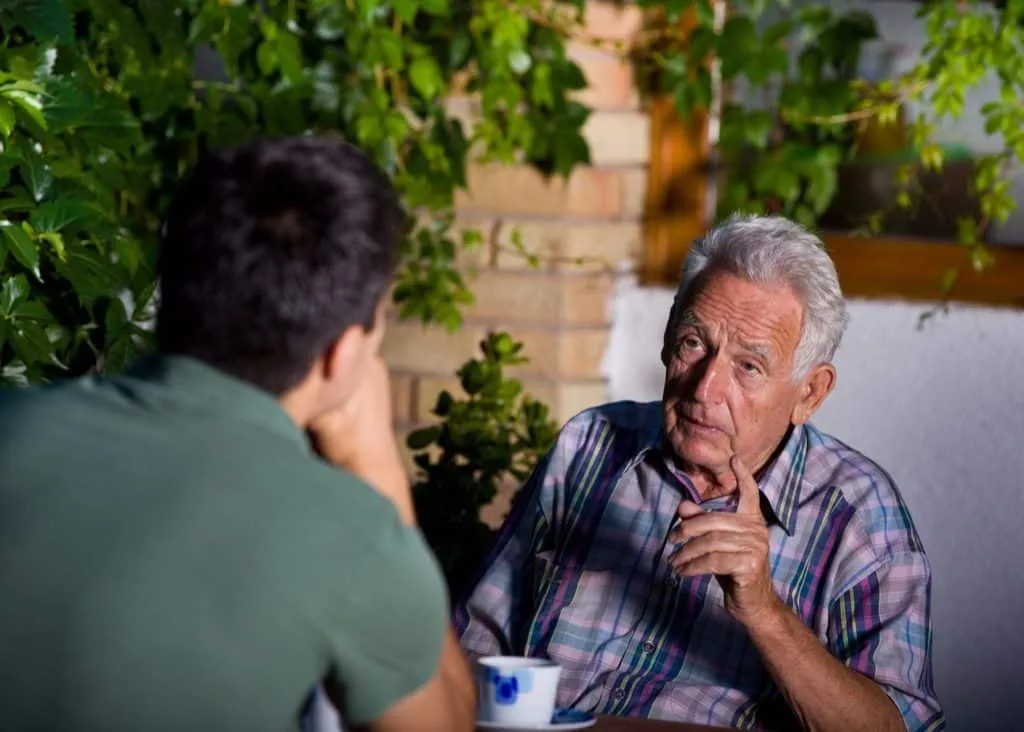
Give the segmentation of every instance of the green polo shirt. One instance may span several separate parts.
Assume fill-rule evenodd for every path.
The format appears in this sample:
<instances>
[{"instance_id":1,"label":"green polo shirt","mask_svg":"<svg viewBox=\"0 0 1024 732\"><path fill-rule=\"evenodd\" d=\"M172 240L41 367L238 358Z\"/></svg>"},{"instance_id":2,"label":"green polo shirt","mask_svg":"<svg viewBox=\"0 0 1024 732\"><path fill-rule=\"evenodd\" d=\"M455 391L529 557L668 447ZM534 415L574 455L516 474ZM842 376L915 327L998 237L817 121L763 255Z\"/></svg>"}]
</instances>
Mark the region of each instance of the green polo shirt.
<instances>
[{"instance_id":1,"label":"green polo shirt","mask_svg":"<svg viewBox=\"0 0 1024 732\"><path fill-rule=\"evenodd\" d=\"M119 378L83 378L43 388L0 392L0 727L6 730L248 732L294 730L304 698L325 674L334 673L343 685L349 721L359 724L373 719L428 680L440 656L448 611L442 576L419 532L402 524L391 504L359 480L314 458L302 433L272 397L191 359L157 356Z\"/></svg>"}]
</instances>

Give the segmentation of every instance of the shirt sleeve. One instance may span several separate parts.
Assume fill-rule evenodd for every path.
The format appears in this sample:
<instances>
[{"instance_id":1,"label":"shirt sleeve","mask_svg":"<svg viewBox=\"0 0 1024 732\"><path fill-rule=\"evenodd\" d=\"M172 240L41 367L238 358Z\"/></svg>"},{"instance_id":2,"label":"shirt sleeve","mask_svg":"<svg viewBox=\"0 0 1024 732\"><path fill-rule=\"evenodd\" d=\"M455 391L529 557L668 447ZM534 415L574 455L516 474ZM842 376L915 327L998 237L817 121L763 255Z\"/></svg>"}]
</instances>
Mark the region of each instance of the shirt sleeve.
<instances>
[{"instance_id":1,"label":"shirt sleeve","mask_svg":"<svg viewBox=\"0 0 1024 732\"><path fill-rule=\"evenodd\" d=\"M340 683L346 721L359 726L376 719L396 703L421 687L432 677L439 661L448 624L447 592L441 572L420 531L401 523L395 515L380 530L373 545L368 546L363 564L362 581L352 584L346 599L344 615L337 617L331 640L334 655L332 673Z\"/></svg>"},{"instance_id":2,"label":"shirt sleeve","mask_svg":"<svg viewBox=\"0 0 1024 732\"><path fill-rule=\"evenodd\" d=\"M533 613L534 577L533 558L543 543L549 528L549 520L543 508L544 494L551 494L552 484L561 480L552 469L552 452L542 460L515 498L512 509L499 531L492 551L483 564L484 569L467 596L455 605L454 622L463 650L472 656L504 654L519 655L525 654L526 630Z\"/></svg>"},{"instance_id":3,"label":"shirt sleeve","mask_svg":"<svg viewBox=\"0 0 1024 732\"><path fill-rule=\"evenodd\" d=\"M907 552L889 557L840 594L831 605L829 639L831 652L849 667L876 681L898 707L908 730L913 732L945 729L945 719L933 687L931 659L930 568L926 555L920 552Z\"/></svg>"}]
</instances>

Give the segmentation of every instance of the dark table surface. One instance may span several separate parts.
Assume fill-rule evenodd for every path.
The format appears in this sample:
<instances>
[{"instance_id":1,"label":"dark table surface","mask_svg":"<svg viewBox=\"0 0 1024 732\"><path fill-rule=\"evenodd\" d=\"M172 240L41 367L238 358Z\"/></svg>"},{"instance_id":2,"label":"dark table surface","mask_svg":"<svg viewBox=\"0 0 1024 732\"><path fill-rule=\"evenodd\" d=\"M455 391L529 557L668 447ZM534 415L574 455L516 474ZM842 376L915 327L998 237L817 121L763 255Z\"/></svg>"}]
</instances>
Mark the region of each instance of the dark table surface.
<instances>
[{"instance_id":1,"label":"dark table surface","mask_svg":"<svg viewBox=\"0 0 1024 732\"><path fill-rule=\"evenodd\" d=\"M626 717L600 717L597 724L591 728L596 732L711 732L715 730L722 730L726 728L691 724L687 723L659 721L647 719Z\"/></svg>"},{"instance_id":2,"label":"dark table surface","mask_svg":"<svg viewBox=\"0 0 1024 732\"><path fill-rule=\"evenodd\" d=\"M596 732L713 732L728 729L719 727L713 727L676 722L669 722L652 720L640 718L599 716L597 724L587 729Z\"/></svg>"}]
</instances>

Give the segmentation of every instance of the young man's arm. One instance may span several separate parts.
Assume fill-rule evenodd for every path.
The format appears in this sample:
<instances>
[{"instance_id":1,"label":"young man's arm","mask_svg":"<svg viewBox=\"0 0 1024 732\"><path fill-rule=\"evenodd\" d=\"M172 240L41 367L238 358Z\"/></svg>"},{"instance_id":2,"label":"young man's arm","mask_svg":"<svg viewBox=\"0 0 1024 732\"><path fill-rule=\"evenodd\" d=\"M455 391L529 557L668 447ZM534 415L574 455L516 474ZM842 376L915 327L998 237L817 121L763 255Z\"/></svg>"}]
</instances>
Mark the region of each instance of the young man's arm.
<instances>
[{"instance_id":1,"label":"young man's arm","mask_svg":"<svg viewBox=\"0 0 1024 732\"><path fill-rule=\"evenodd\" d=\"M364 568L359 582L338 590L337 614L332 622L332 672L324 686L348 728L370 732L471 732L475 726L476 704L475 682L449 624L447 593L440 570L417 529L401 522L392 512L389 520L376 531L372 545L365 548L361 561Z\"/></svg>"},{"instance_id":2,"label":"young man's arm","mask_svg":"<svg viewBox=\"0 0 1024 732\"><path fill-rule=\"evenodd\" d=\"M364 725L355 727L353 732L446 732L450 729L454 732L471 731L475 728L476 709L475 683L453 633L449 628L446 634L444 647L433 676L421 687L395 704L376 719Z\"/></svg>"},{"instance_id":3,"label":"young man's arm","mask_svg":"<svg viewBox=\"0 0 1024 732\"><path fill-rule=\"evenodd\" d=\"M449 624L448 594L442 575L417 527L409 483L390 424L389 390L386 370L379 358L374 361L369 380L356 403L343 412L329 416L310 429L315 448L326 461L359 477L393 505L400 521L381 528L375 553L370 559L371 573L366 590L360 590L361 619L366 629L361 639L372 647L362 647L359 639L342 647L335 673L344 686L327 684L328 694L351 726L373 732L470 732L475 728L476 706L475 682Z\"/></svg>"}]
</instances>

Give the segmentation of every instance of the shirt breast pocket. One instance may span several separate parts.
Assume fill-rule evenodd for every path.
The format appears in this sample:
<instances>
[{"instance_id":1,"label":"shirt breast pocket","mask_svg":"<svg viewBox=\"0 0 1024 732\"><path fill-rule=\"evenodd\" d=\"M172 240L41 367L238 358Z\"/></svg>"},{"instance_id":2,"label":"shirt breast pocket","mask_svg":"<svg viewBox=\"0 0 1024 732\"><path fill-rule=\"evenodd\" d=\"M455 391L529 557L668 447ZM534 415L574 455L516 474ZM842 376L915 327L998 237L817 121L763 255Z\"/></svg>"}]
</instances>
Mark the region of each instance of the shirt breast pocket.
<instances>
[{"instance_id":1,"label":"shirt breast pocket","mask_svg":"<svg viewBox=\"0 0 1024 732\"><path fill-rule=\"evenodd\" d=\"M555 563L549 554L543 553L536 557L538 574L545 586L542 591L544 615L551 620L548 628L547 655L553 660L569 668L600 661L600 657L621 658L640 611L632 607L627 594L627 568L609 563L585 562L579 566Z\"/></svg>"}]
</instances>

